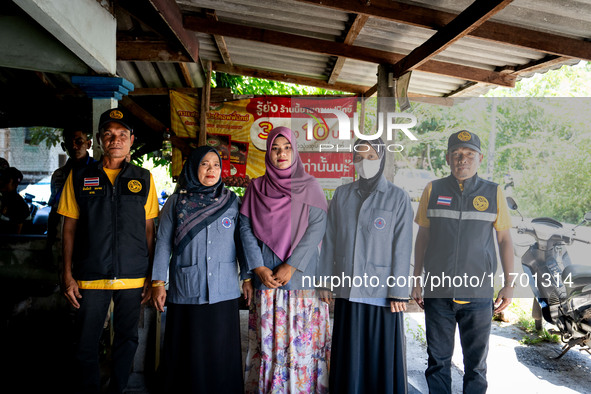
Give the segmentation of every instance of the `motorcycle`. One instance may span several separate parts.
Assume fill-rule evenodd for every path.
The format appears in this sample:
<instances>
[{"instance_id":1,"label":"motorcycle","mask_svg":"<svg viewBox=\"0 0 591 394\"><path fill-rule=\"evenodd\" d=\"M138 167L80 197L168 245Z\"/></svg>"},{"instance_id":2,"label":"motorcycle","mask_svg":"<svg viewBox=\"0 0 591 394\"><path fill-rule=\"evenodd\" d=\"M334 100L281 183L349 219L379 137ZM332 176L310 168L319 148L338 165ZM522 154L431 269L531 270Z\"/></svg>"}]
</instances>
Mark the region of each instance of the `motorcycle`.
<instances>
[{"instance_id":1,"label":"motorcycle","mask_svg":"<svg viewBox=\"0 0 591 394\"><path fill-rule=\"evenodd\" d=\"M24 224L22 232L24 234L46 234L47 232L48 218L51 207L47 205L47 203L43 201L39 201L35 200L35 196L29 193L25 193L24 200L29 207L30 216L27 219Z\"/></svg>"},{"instance_id":2,"label":"motorcycle","mask_svg":"<svg viewBox=\"0 0 591 394\"><path fill-rule=\"evenodd\" d=\"M533 242L528 242L528 249L521 257L521 262L524 272L528 277L528 283L534 295L532 314L536 324L536 329L542 329L542 318L557 327L563 343L562 352L556 359L560 358L576 345L581 346L581 350L591 354L591 266L573 264L568 253L566 246L571 245L574 241L590 244L591 242L576 237L575 229L584 223L591 222L591 211L586 213L581 223L571 229L567 229L559 222L549 217L540 217L532 219L530 224L525 224L523 218L517 209L517 205L512 197L507 197L508 206L512 210L517 211L522 218L520 225L516 226L518 234L526 234L533 237Z\"/></svg>"}]
</instances>

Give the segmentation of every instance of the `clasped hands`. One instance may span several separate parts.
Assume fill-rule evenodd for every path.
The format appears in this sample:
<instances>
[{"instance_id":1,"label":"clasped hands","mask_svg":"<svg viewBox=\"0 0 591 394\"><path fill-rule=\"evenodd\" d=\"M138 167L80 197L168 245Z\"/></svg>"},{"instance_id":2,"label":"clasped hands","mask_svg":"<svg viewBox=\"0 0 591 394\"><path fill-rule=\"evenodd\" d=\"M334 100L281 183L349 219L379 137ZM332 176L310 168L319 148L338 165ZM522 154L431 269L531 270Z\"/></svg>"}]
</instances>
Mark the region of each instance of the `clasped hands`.
<instances>
[{"instance_id":1,"label":"clasped hands","mask_svg":"<svg viewBox=\"0 0 591 394\"><path fill-rule=\"evenodd\" d=\"M270 289L273 289L284 286L289 282L292 276L296 269L288 264L286 263L282 263L273 270L269 268L264 266L258 267L253 270L255 274L259 277L263 285Z\"/></svg>"}]
</instances>

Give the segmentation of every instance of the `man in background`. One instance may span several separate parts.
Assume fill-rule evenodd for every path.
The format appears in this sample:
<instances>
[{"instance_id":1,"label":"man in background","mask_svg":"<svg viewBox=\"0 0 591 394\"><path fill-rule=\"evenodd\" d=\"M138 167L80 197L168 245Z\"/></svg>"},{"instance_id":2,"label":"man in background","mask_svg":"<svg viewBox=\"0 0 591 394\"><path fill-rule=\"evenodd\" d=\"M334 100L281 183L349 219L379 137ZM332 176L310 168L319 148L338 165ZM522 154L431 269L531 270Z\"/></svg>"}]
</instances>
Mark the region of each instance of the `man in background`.
<instances>
[{"instance_id":1,"label":"man in background","mask_svg":"<svg viewBox=\"0 0 591 394\"><path fill-rule=\"evenodd\" d=\"M69 157L65 165L54 171L51 180L51 195L48 204L51 208L48 219L48 232L47 230L48 245L52 245L57 241L61 240L61 219L57 211L64 184L70 172L73 168L77 168L88 165L95 162L88 152L92 145L92 140L90 134L81 128L67 128L63 130L63 141L61 144L62 149L66 152ZM61 242L56 244L61 250Z\"/></svg>"}]
</instances>

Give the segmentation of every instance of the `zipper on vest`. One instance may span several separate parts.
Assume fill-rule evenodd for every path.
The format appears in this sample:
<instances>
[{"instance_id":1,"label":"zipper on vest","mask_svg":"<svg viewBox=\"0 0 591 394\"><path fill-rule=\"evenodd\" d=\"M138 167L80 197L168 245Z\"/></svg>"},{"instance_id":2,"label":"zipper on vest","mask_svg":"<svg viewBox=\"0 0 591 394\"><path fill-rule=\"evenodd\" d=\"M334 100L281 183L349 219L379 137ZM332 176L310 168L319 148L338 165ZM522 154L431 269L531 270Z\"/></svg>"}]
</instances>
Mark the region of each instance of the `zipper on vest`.
<instances>
[{"instance_id":1,"label":"zipper on vest","mask_svg":"<svg viewBox=\"0 0 591 394\"><path fill-rule=\"evenodd\" d=\"M463 191L460 191L460 205L459 209L458 228L456 236L456 241L454 255L455 255L454 264L454 277L457 273L458 252L459 248L460 240L461 223L463 208ZM455 287L452 286L453 292L453 298L455 301L455 296L456 292Z\"/></svg>"},{"instance_id":2,"label":"zipper on vest","mask_svg":"<svg viewBox=\"0 0 591 394\"><path fill-rule=\"evenodd\" d=\"M117 193L118 189L117 186L122 173L125 171L126 167L125 162L123 167L117 175L113 184L112 207L112 217L114 229L113 230L113 261L114 279L116 279L119 274L119 268L118 259L119 255L118 250L118 244L117 240L118 236L118 222L117 218L118 206L118 197Z\"/></svg>"},{"instance_id":3,"label":"zipper on vest","mask_svg":"<svg viewBox=\"0 0 591 394\"><path fill-rule=\"evenodd\" d=\"M112 190L112 198L111 211L113 227L112 250L112 263L113 267L114 279L118 276L117 251L117 232L118 234L117 227L117 201L116 194L117 190L116 186L117 182L116 178Z\"/></svg>"}]
</instances>

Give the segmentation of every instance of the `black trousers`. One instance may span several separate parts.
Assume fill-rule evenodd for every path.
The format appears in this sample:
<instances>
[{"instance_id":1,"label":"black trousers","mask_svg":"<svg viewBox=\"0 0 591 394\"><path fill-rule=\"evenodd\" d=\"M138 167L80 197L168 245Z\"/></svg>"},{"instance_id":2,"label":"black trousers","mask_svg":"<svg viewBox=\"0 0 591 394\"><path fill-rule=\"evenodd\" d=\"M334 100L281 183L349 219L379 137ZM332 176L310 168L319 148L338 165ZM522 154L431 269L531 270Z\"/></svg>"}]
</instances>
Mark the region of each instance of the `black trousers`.
<instances>
[{"instance_id":1,"label":"black trousers","mask_svg":"<svg viewBox=\"0 0 591 394\"><path fill-rule=\"evenodd\" d=\"M478 299L466 304L458 304L451 299L433 298L425 298L425 318L428 359L428 367L425 373L430 393L452 393L451 362L454 349L454 342L456 326L459 330L464 365L463 392L472 394L486 393L488 385L486 377L487 367L486 361L489 347L489 341L493 311L492 299Z\"/></svg>"},{"instance_id":2,"label":"black trousers","mask_svg":"<svg viewBox=\"0 0 591 394\"><path fill-rule=\"evenodd\" d=\"M100 393L99 343L110 303L112 298L114 303L113 320L114 335L111 354L113 363L110 384L110 391L116 393L122 393L126 387L136 350L138 346L138 325L141 307L141 298L142 288L137 289L115 290L79 290L82 297L79 301L80 305L75 321L76 348L75 353L77 385L76 391L84 393Z\"/></svg>"},{"instance_id":3,"label":"black trousers","mask_svg":"<svg viewBox=\"0 0 591 394\"><path fill-rule=\"evenodd\" d=\"M234 299L212 304L188 305L169 303L167 307L164 347L164 361L162 365L165 386L160 392L171 394L197 393L234 394L244 394L240 328L240 321L238 299Z\"/></svg>"},{"instance_id":4,"label":"black trousers","mask_svg":"<svg viewBox=\"0 0 591 394\"><path fill-rule=\"evenodd\" d=\"M404 331L404 314L400 312L392 313L389 307L377 306L354 302L344 299L337 298L335 302L329 385L330 393L341 394L357 394L361 393L384 394L406 394L408 391L406 361L406 341Z\"/></svg>"}]
</instances>

